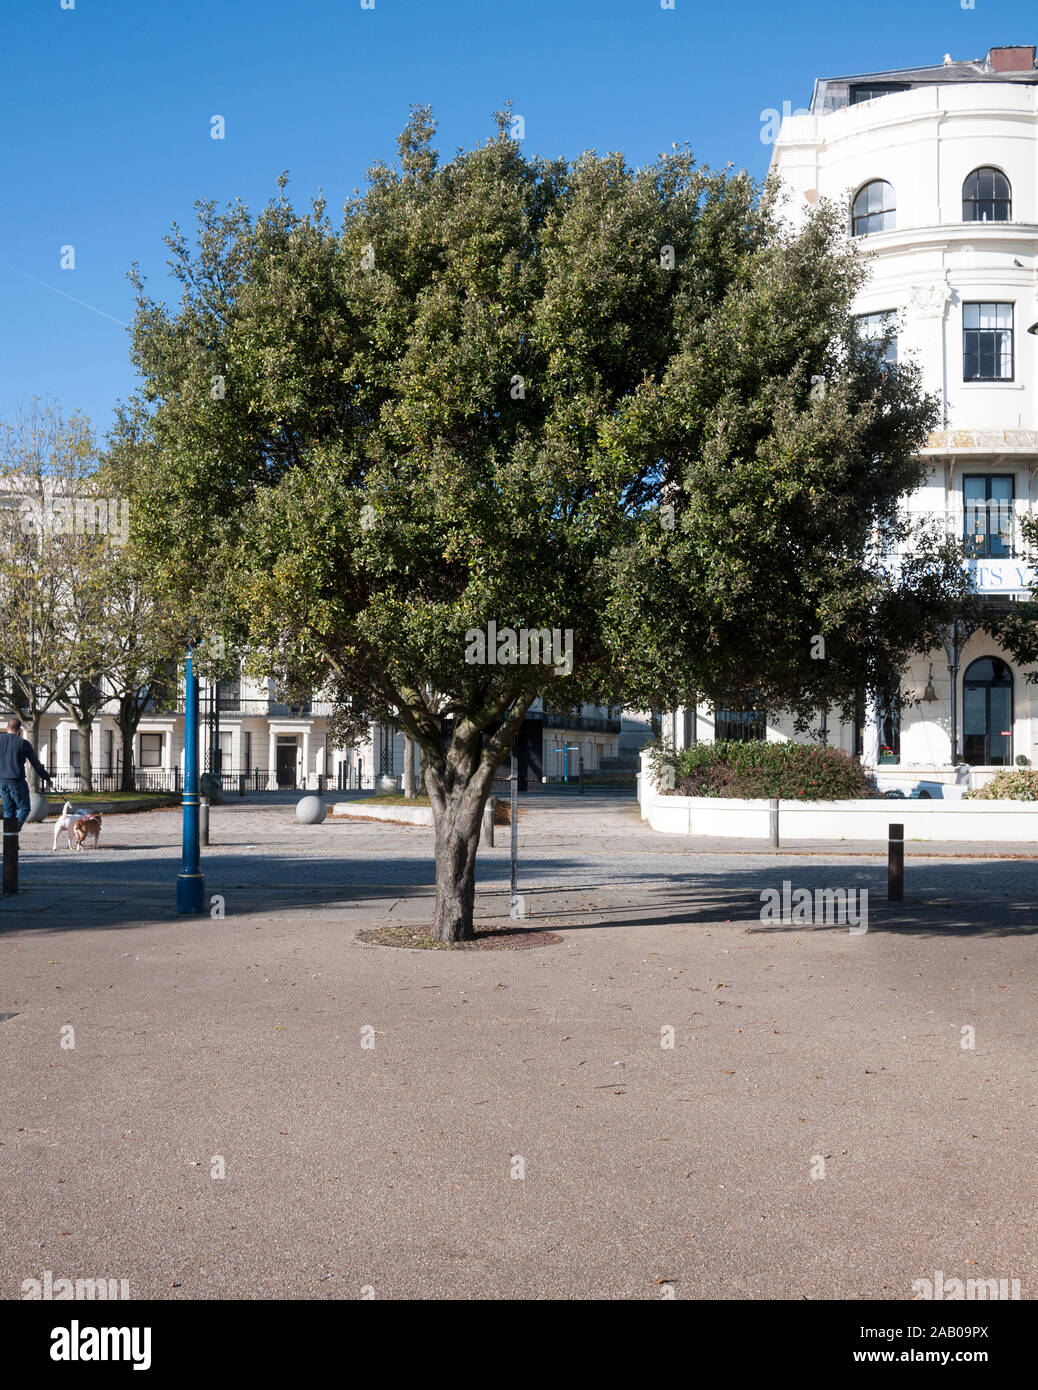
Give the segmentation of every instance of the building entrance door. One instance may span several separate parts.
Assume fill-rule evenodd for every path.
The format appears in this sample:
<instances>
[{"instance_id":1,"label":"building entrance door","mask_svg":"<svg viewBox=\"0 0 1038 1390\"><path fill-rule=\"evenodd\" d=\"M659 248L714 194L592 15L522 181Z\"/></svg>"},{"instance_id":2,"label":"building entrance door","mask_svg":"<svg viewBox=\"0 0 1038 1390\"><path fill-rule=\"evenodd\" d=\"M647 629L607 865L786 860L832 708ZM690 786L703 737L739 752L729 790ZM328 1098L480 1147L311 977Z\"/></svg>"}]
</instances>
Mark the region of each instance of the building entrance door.
<instances>
[{"instance_id":1,"label":"building entrance door","mask_svg":"<svg viewBox=\"0 0 1038 1390\"><path fill-rule=\"evenodd\" d=\"M276 748L276 761L277 783L279 789L295 789L296 785L297 755L297 745L294 739L287 743L281 743L280 738Z\"/></svg>"}]
</instances>

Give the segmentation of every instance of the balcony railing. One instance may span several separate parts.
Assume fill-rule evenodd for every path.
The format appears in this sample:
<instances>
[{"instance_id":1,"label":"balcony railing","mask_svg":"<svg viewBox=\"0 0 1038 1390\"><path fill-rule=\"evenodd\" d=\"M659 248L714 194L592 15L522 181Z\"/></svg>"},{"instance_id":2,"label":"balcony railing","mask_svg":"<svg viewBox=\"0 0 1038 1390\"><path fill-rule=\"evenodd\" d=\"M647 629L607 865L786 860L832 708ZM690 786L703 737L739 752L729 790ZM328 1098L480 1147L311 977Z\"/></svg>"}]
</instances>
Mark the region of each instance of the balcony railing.
<instances>
[{"instance_id":1,"label":"balcony railing","mask_svg":"<svg viewBox=\"0 0 1038 1390\"><path fill-rule=\"evenodd\" d=\"M306 718L329 717L333 711L333 705L331 701L312 700L296 704L279 702L269 698L251 699L231 696L219 698L219 713L237 717ZM202 707L203 713L207 706L203 697Z\"/></svg>"},{"instance_id":2,"label":"balcony railing","mask_svg":"<svg viewBox=\"0 0 1038 1390\"><path fill-rule=\"evenodd\" d=\"M619 733L621 729L621 718L587 716L575 714L534 711L529 714L528 718L542 721L545 727L550 728L612 733Z\"/></svg>"},{"instance_id":3,"label":"balcony railing","mask_svg":"<svg viewBox=\"0 0 1038 1390\"><path fill-rule=\"evenodd\" d=\"M1003 559L1028 558L1028 548L1020 529L1021 516L1009 502L971 503L964 508L909 514L908 520L941 523L948 538L961 541L966 559ZM894 559L911 552L911 538L901 542L884 536L882 552L884 559Z\"/></svg>"},{"instance_id":4,"label":"balcony railing","mask_svg":"<svg viewBox=\"0 0 1038 1390\"><path fill-rule=\"evenodd\" d=\"M325 700L313 700L297 704L290 704L267 698L245 698L220 696L218 705L220 715L231 717L286 718L321 718L330 716L334 708L333 702ZM183 692L180 691L175 708L168 702L145 707L145 717L183 716ZM207 717L211 709L211 701L208 697L208 692L203 691L200 700L200 715Z\"/></svg>"}]
</instances>

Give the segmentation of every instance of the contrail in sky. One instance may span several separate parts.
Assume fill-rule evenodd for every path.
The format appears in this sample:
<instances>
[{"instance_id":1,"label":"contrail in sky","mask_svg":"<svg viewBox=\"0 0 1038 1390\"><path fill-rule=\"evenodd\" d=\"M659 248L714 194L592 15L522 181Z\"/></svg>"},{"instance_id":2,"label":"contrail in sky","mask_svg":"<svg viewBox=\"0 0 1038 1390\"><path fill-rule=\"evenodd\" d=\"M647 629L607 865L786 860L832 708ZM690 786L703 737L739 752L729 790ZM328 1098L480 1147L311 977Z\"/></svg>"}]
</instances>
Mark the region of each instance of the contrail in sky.
<instances>
[{"instance_id":1,"label":"contrail in sky","mask_svg":"<svg viewBox=\"0 0 1038 1390\"><path fill-rule=\"evenodd\" d=\"M34 276L0 260L0 265L27 279L88 309L125 328L127 324L102 310L83 301Z\"/></svg>"}]
</instances>

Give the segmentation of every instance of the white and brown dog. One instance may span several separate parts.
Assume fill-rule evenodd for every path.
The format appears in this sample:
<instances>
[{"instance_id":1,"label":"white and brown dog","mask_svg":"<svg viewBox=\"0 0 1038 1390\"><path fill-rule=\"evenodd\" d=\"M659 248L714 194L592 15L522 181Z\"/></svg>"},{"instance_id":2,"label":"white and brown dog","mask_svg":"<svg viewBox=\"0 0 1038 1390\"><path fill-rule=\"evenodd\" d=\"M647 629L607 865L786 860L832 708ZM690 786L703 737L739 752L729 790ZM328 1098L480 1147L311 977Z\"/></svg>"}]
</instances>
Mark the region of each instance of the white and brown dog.
<instances>
[{"instance_id":1,"label":"white and brown dog","mask_svg":"<svg viewBox=\"0 0 1038 1390\"><path fill-rule=\"evenodd\" d=\"M72 825L72 831L77 841L77 851L81 851L87 838L92 837L95 849L98 849L98 842L102 821L101 813L91 813L79 817Z\"/></svg>"},{"instance_id":2,"label":"white and brown dog","mask_svg":"<svg viewBox=\"0 0 1038 1390\"><path fill-rule=\"evenodd\" d=\"M71 803L66 802L63 807L61 815L55 827L52 850L57 850L59 835L64 831L68 848L72 850L72 836L73 828L77 820L92 814L89 810L78 811L73 809Z\"/></svg>"}]
</instances>

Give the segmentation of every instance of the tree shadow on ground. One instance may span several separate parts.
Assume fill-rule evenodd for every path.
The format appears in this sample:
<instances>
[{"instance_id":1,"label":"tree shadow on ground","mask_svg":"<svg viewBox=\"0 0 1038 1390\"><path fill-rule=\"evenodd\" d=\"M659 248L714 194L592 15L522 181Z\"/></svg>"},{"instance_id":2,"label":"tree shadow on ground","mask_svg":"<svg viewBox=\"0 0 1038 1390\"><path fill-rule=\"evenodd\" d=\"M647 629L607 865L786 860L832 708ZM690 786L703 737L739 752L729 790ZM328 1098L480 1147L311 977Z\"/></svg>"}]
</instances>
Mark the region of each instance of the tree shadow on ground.
<instances>
[{"instance_id":1,"label":"tree shadow on ground","mask_svg":"<svg viewBox=\"0 0 1038 1390\"><path fill-rule=\"evenodd\" d=\"M1033 901L1038 875L1034 860L926 862L906 865L906 901L900 904L886 902L886 866L858 861L842 864L776 856L764 864L703 868L692 856L678 869L631 869L618 874L614 863L605 869L592 853L588 859L528 856L520 861L520 892L526 901L527 921L565 929L686 926L728 923L762 934L849 929L846 922L761 921L761 892L790 882L794 888L868 890L868 931L995 936L1031 934L1038 930L1038 914ZM211 915L214 898L220 897L226 918L342 909L344 926L369 925L373 916L385 919L391 906L413 900L415 920L431 919L435 869L431 854L372 856L243 856L215 847L204 853L206 915ZM132 927L185 920L176 910L177 862L166 856L142 855L59 865L41 855L22 866L22 894L0 901L0 933ZM508 861L503 857L482 859L477 869L477 919L507 915Z\"/></svg>"}]
</instances>

